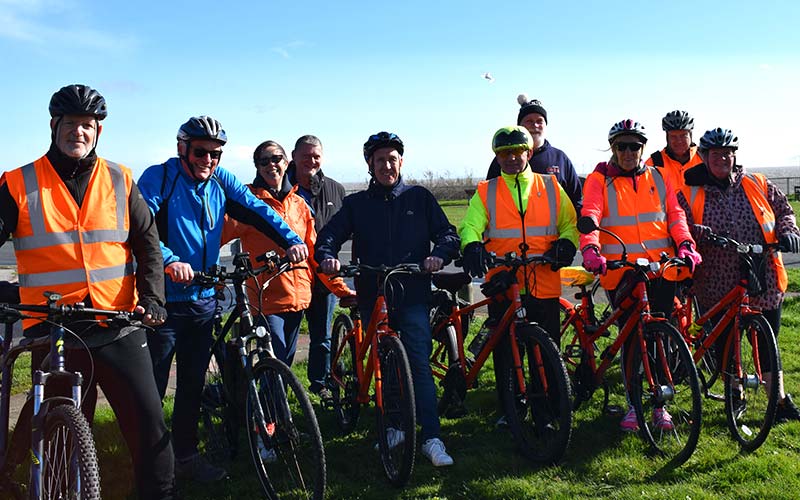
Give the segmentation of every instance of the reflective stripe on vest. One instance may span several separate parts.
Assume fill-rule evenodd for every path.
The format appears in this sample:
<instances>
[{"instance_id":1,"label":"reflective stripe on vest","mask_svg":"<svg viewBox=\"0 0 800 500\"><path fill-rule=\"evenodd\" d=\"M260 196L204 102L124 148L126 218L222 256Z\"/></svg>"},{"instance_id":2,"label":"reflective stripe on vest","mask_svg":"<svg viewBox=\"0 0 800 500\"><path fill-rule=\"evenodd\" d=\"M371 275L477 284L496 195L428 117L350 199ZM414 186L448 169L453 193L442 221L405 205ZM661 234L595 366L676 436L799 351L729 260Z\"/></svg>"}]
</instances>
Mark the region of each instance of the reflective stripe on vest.
<instances>
[{"instance_id":1,"label":"reflective stripe on vest","mask_svg":"<svg viewBox=\"0 0 800 500\"><path fill-rule=\"evenodd\" d=\"M657 174L653 170L653 179L659 194L661 203L660 210L652 212L645 212L630 216L623 216L619 214L618 194L616 187L613 182L613 178L609 178L607 202L609 214L601 219L601 227L618 226L635 226L643 222L662 222L666 220L665 206L666 194L666 188L662 176Z\"/></svg>"},{"instance_id":2,"label":"reflective stripe on vest","mask_svg":"<svg viewBox=\"0 0 800 500\"><path fill-rule=\"evenodd\" d=\"M484 239L517 239L522 240L521 231L519 227L511 229L501 229L497 227L497 196L498 182L503 181L501 177L497 177L488 181L487 190L487 198L486 202L489 221L484 233ZM540 236L558 235L557 218L558 209L557 202L556 189L552 182L544 181L550 213L550 219L547 225L543 226L525 226L525 235L533 237ZM528 194L530 200L531 193Z\"/></svg>"}]
</instances>

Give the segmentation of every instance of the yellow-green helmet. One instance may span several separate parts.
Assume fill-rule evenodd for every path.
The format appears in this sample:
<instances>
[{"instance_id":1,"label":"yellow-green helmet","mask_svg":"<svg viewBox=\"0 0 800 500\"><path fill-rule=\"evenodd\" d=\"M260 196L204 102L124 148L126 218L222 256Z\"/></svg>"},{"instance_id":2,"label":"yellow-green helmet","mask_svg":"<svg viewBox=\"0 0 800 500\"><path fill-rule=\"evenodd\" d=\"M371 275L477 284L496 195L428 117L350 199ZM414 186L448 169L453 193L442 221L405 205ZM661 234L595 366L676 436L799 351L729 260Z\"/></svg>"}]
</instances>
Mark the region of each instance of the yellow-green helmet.
<instances>
[{"instance_id":1,"label":"yellow-green helmet","mask_svg":"<svg viewBox=\"0 0 800 500\"><path fill-rule=\"evenodd\" d=\"M533 146L533 140L528 131L523 126L508 126L500 129L494 134L492 142L492 150L496 153L507 150L516 149L532 150Z\"/></svg>"}]
</instances>

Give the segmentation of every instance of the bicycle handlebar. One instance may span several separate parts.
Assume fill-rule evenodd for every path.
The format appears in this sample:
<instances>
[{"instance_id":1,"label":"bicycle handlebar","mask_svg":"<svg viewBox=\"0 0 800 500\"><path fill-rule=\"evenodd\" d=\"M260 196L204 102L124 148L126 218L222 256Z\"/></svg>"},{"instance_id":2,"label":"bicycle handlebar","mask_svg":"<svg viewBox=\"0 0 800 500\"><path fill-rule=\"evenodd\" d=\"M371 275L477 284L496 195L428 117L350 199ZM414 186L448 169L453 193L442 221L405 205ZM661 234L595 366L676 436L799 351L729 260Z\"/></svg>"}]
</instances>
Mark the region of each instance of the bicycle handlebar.
<instances>
[{"instance_id":1,"label":"bicycle handlebar","mask_svg":"<svg viewBox=\"0 0 800 500\"><path fill-rule=\"evenodd\" d=\"M239 253L234 256L234 270L228 272L225 266L221 266L217 264L212 266L208 272L198 271L194 273L193 284L206 288L212 288L227 281L236 283L242 282L251 277L256 276L264 272L271 272L277 270L278 274L290 269L292 265L287 256L281 257L274 251L269 251L256 257L256 261L266 263L262 266L253 268L249 260L249 253L245 252Z\"/></svg>"},{"instance_id":2,"label":"bicycle handlebar","mask_svg":"<svg viewBox=\"0 0 800 500\"><path fill-rule=\"evenodd\" d=\"M330 276L335 277L354 277L359 275L364 271L374 272L380 275L387 277L392 274L429 274L420 264L414 263L403 263L392 266L381 265L375 266L358 263L350 263L352 264L343 265L338 272Z\"/></svg>"},{"instance_id":3,"label":"bicycle handlebar","mask_svg":"<svg viewBox=\"0 0 800 500\"><path fill-rule=\"evenodd\" d=\"M737 253L750 255L757 254L763 254L772 249L781 250L781 245L777 243L759 244L741 243L732 238L720 235L712 232L704 236L713 246L724 248L733 248Z\"/></svg>"},{"instance_id":4,"label":"bicycle handlebar","mask_svg":"<svg viewBox=\"0 0 800 500\"><path fill-rule=\"evenodd\" d=\"M0 323L12 323L22 319L42 319L42 315L46 315L48 319L60 322L68 320L89 319L95 319L99 316L107 316L103 321L115 326L132 326L141 322L144 314L139 312L131 311L109 310L87 307L83 303L65 304L55 304L60 297L53 299L52 296L48 299L53 301L48 305L35 304L18 304L0 303ZM27 313L39 313L37 314L25 314Z\"/></svg>"},{"instance_id":5,"label":"bicycle handlebar","mask_svg":"<svg viewBox=\"0 0 800 500\"><path fill-rule=\"evenodd\" d=\"M528 256L524 258L517 256L515 252L510 252L501 257L499 257L491 253L488 264L489 268L501 267L502 266L511 268L515 270L523 266L530 264L557 264L556 260L543 255L538 255Z\"/></svg>"}]
</instances>

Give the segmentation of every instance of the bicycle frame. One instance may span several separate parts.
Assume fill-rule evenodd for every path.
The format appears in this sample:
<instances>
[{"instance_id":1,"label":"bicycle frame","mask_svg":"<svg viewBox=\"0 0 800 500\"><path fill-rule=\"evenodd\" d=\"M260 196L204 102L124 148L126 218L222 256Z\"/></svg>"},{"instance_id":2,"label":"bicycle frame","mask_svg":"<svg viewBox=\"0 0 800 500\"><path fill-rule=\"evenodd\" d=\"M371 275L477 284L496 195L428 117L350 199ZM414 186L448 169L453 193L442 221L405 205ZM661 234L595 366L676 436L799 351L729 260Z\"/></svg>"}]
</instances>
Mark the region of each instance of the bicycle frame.
<instances>
[{"instance_id":1,"label":"bicycle frame","mask_svg":"<svg viewBox=\"0 0 800 500\"><path fill-rule=\"evenodd\" d=\"M460 309L454 304L446 321L439 322L433 329L433 337L440 335L450 325L455 327L456 334L458 362L468 388L473 386L486 360L503 338L507 336L515 338L517 325L525 322L520 290L520 286L515 280L504 294L486 298ZM464 342L462 324L462 318L476 310L493 302L504 299L510 299L511 303L504 313L494 331L501 333L491 335L478 354L472 366L468 370L465 361ZM510 342L517 381L521 392L526 390L525 378L521 365L521 356L517 342ZM431 357L434 366L433 375L440 379L444 378L449 367L437 361L447 344L441 343L434 351ZM540 367L543 362L539 358L537 362ZM545 382L547 377L542 377Z\"/></svg>"},{"instance_id":2,"label":"bicycle frame","mask_svg":"<svg viewBox=\"0 0 800 500\"><path fill-rule=\"evenodd\" d=\"M653 316L650 311L646 287L646 282L642 281L635 286L630 297L623 299L620 307L615 308L607 319L598 325L593 333L587 332L586 325L593 325L596 321L593 314L594 303L590 292L583 291L581 295L581 305L574 307L562 297L561 301L570 304L573 313L561 326L561 336L571 326L575 328L579 340L579 344L583 353L594 353L594 343L601 337L610 332L610 328L626 311L630 314L614 342L599 355L601 361L598 367L596 355L585 356L592 373L593 389L597 387L602 383L605 373L610 366L623 345L627 341L631 334L637 335L637 340L644 353L645 347L645 340L643 334L644 325L653 322L665 321L667 319ZM649 384L653 389L653 379L646 357L643 361L644 368ZM630 366L626 364L626 373L630 373Z\"/></svg>"}]
</instances>

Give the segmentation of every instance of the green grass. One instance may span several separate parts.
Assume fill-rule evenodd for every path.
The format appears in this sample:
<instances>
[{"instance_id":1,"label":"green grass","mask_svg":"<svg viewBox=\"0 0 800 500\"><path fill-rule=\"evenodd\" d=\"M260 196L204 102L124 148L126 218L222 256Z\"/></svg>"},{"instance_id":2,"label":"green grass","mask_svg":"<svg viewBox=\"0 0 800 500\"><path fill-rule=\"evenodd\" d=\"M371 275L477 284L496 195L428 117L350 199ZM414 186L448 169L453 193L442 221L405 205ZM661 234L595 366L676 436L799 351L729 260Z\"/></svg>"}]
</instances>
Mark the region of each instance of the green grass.
<instances>
[{"instance_id":1,"label":"green grass","mask_svg":"<svg viewBox=\"0 0 800 500\"><path fill-rule=\"evenodd\" d=\"M441 201L440 204L444 212L451 224L458 228L465 215L468 205L468 200L452 200L450 201Z\"/></svg>"}]
</instances>

